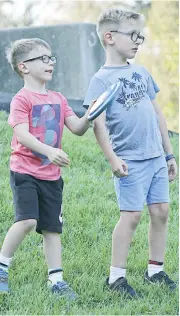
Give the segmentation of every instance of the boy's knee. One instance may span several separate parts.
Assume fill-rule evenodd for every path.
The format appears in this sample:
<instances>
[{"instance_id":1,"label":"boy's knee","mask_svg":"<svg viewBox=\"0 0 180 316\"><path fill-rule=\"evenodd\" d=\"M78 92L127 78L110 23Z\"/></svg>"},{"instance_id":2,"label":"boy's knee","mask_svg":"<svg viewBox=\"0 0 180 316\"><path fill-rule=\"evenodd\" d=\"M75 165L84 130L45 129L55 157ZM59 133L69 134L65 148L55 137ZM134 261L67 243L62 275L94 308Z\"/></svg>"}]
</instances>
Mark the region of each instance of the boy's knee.
<instances>
[{"instance_id":1,"label":"boy's knee","mask_svg":"<svg viewBox=\"0 0 180 316\"><path fill-rule=\"evenodd\" d=\"M169 210L168 203L162 203L157 206L157 208L154 208L150 209L150 214L151 218L155 218L156 220L160 220L162 222L167 222L168 218Z\"/></svg>"},{"instance_id":2,"label":"boy's knee","mask_svg":"<svg viewBox=\"0 0 180 316\"><path fill-rule=\"evenodd\" d=\"M29 219L21 221L21 225L22 225L25 232L29 232L34 229L35 229L35 228L37 224L37 220L35 219Z\"/></svg>"},{"instance_id":3,"label":"boy's knee","mask_svg":"<svg viewBox=\"0 0 180 316\"><path fill-rule=\"evenodd\" d=\"M131 230L135 230L135 229L138 224L140 220L141 214L141 212L134 212L130 211L132 212L122 212L121 215L125 219L124 224L129 226L129 228L133 229Z\"/></svg>"},{"instance_id":4,"label":"boy's knee","mask_svg":"<svg viewBox=\"0 0 180 316\"><path fill-rule=\"evenodd\" d=\"M141 212L132 212L131 219L131 225L134 230L138 224L140 220L141 214Z\"/></svg>"}]
</instances>

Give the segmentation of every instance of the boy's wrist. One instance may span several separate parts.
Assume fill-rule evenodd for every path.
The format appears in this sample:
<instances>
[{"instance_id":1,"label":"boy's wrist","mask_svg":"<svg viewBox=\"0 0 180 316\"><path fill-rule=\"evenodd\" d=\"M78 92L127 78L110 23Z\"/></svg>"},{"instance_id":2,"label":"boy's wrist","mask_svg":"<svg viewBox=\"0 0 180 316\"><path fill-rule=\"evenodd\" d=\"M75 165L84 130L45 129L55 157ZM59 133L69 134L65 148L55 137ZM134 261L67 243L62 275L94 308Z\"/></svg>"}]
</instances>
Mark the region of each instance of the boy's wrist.
<instances>
[{"instance_id":1,"label":"boy's wrist","mask_svg":"<svg viewBox=\"0 0 180 316\"><path fill-rule=\"evenodd\" d=\"M47 157L48 157L48 156L50 152L52 147L46 144L42 143L41 148L42 146L41 154Z\"/></svg>"},{"instance_id":2,"label":"boy's wrist","mask_svg":"<svg viewBox=\"0 0 180 316\"><path fill-rule=\"evenodd\" d=\"M107 157L109 161L110 164L114 163L117 159L118 158L114 152L108 157Z\"/></svg>"},{"instance_id":3,"label":"boy's wrist","mask_svg":"<svg viewBox=\"0 0 180 316\"><path fill-rule=\"evenodd\" d=\"M175 159L175 155L171 153L172 154L166 154L165 158L166 160L167 161L173 159Z\"/></svg>"}]
</instances>

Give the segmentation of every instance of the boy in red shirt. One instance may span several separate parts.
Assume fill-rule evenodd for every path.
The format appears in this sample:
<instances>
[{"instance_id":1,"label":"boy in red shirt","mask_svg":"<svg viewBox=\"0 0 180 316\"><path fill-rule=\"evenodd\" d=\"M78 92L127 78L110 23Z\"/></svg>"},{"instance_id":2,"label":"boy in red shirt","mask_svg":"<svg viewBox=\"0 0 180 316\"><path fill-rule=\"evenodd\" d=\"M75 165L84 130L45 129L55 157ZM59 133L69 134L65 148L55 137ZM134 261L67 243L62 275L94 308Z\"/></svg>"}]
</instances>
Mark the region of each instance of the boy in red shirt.
<instances>
[{"instance_id":1,"label":"boy in red shirt","mask_svg":"<svg viewBox=\"0 0 180 316\"><path fill-rule=\"evenodd\" d=\"M3 243L0 255L0 293L8 292L8 270L12 257L16 250L27 234L36 227L36 232L43 234L44 251L48 266L48 283L53 293L57 291L60 295L65 294L71 298L75 298L75 293L63 279L63 273L61 259L61 244L59 235L62 231L62 217L61 210L63 186L63 180L61 176L61 167L67 167L70 162L68 156L61 148L61 142L64 123L72 133L82 136L90 126L87 119L88 112L80 119L77 117L69 106L64 96L58 92L46 90L45 84L51 79L56 61L56 57L51 55L51 48L45 41L35 38L31 39L22 39L14 42L7 53L7 57L13 69L24 81L24 86L14 97L11 102L10 113L8 122L13 127L12 150L10 161L10 180L15 210L15 222L9 230Z\"/></svg>"}]
</instances>

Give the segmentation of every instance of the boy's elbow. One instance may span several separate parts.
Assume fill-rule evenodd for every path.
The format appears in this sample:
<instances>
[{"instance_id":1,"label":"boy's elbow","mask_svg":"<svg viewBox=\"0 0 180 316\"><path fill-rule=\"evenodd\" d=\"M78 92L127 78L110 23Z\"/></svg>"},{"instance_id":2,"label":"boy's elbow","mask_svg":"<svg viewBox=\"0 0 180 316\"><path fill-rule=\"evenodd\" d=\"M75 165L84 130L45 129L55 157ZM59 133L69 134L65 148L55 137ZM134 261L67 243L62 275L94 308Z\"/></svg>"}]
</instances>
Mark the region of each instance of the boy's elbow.
<instances>
[{"instance_id":1,"label":"boy's elbow","mask_svg":"<svg viewBox=\"0 0 180 316\"><path fill-rule=\"evenodd\" d=\"M87 132L82 130L76 129L72 130L71 130L73 134L77 135L75 136L81 136L85 134L83 133Z\"/></svg>"},{"instance_id":2,"label":"boy's elbow","mask_svg":"<svg viewBox=\"0 0 180 316\"><path fill-rule=\"evenodd\" d=\"M83 136L85 132L77 132L76 135L79 136Z\"/></svg>"},{"instance_id":3,"label":"boy's elbow","mask_svg":"<svg viewBox=\"0 0 180 316\"><path fill-rule=\"evenodd\" d=\"M76 135L78 136L82 136L86 133L87 129L86 130L82 130L78 131Z\"/></svg>"},{"instance_id":4,"label":"boy's elbow","mask_svg":"<svg viewBox=\"0 0 180 316\"><path fill-rule=\"evenodd\" d=\"M19 132L20 131L15 131L15 135L18 142L21 143L23 137L23 133Z\"/></svg>"},{"instance_id":5,"label":"boy's elbow","mask_svg":"<svg viewBox=\"0 0 180 316\"><path fill-rule=\"evenodd\" d=\"M29 133L29 124L25 123L21 124L19 124L14 127L14 134L16 137L18 142L22 144L22 146Z\"/></svg>"},{"instance_id":6,"label":"boy's elbow","mask_svg":"<svg viewBox=\"0 0 180 316\"><path fill-rule=\"evenodd\" d=\"M24 145L24 139L23 135L16 135L17 140L20 144Z\"/></svg>"},{"instance_id":7,"label":"boy's elbow","mask_svg":"<svg viewBox=\"0 0 180 316\"><path fill-rule=\"evenodd\" d=\"M18 142L22 144L23 145L26 143L27 135L26 131L23 132L23 131L20 132L19 130L17 134L17 131L15 134Z\"/></svg>"},{"instance_id":8,"label":"boy's elbow","mask_svg":"<svg viewBox=\"0 0 180 316\"><path fill-rule=\"evenodd\" d=\"M22 137L17 137L17 139L18 143L22 145L23 146L25 146L25 143Z\"/></svg>"}]
</instances>

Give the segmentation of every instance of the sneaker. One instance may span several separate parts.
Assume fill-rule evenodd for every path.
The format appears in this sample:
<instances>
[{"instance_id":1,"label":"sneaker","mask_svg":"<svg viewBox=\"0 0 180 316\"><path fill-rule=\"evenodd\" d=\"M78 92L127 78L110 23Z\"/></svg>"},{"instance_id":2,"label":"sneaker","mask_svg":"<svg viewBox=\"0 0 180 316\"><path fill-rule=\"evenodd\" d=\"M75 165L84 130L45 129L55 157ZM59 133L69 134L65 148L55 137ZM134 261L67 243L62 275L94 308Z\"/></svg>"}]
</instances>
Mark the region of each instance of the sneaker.
<instances>
[{"instance_id":1,"label":"sneaker","mask_svg":"<svg viewBox=\"0 0 180 316\"><path fill-rule=\"evenodd\" d=\"M116 281L111 284L109 284L109 278L106 279L106 285L110 290L119 292L120 293L129 297L130 298L138 297L139 296L135 291L128 283L126 278L122 277L121 277L116 280Z\"/></svg>"},{"instance_id":2,"label":"sneaker","mask_svg":"<svg viewBox=\"0 0 180 316\"><path fill-rule=\"evenodd\" d=\"M64 281L60 281L55 284L52 285L51 281L49 279L48 281L48 285L53 293L57 293L61 296L67 297L68 299L73 300L77 299L77 295L68 284Z\"/></svg>"},{"instance_id":3,"label":"sneaker","mask_svg":"<svg viewBox=\"0 0 180 316\"><path fill-rule=\"evenodd\" d=\"M5 293L6 295L9 291L8 284L8 272L7 272L4 270L0 268L0 294Z\"/></svg>"},{"instance_id":4,"label":"sneaker","mask_svg":"<svg viewBox=\"0 0 180 316\"><path fill-rule=\"evenodd\" d=\"M156 282L163 284L164 284L169 287L169 289L173 291L174 290L175 290L177 286L175 282L169 278L169 277L164 271L160 271L160 272L155 274L150 277L148 275L148 271L146 271L144 276L144 280L147 282L152 283L158 283Z\"/></svg>"}]
</instances>

